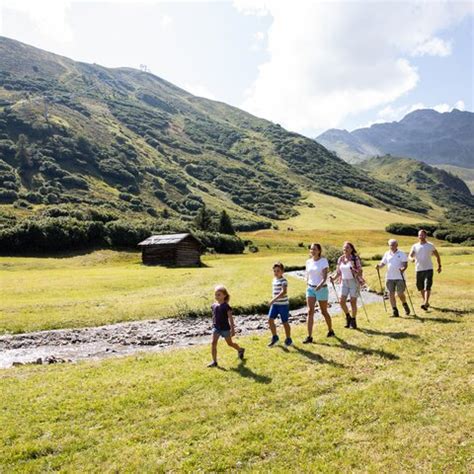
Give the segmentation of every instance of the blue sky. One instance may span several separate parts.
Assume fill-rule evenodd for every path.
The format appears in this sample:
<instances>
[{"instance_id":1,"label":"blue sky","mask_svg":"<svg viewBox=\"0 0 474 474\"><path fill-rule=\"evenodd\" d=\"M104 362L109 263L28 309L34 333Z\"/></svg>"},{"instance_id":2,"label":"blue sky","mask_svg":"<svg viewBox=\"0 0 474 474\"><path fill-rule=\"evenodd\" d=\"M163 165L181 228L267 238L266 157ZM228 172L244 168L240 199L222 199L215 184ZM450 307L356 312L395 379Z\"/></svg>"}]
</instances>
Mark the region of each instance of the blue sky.
<instances>
[{"instance_id":1,"label":"blue sky","mask_svg":"<svg viewBox=\"0 0 474 474\"><path fill-rule=\"evenodd\" d=\"M312 137L330 127L352 129L379 121L398 120L409 111L422 107L433 107L445 112L455 106L467 110L473 110L473 4L465 2L368 1L324 2L301 0L294 2L279 0L243 0L204 2L183 2L91 0L0 0L0 34L79 60L98 63L109 67L147 65L153 73L197 94L232 104Z\"/></svg>"}]
</instances>

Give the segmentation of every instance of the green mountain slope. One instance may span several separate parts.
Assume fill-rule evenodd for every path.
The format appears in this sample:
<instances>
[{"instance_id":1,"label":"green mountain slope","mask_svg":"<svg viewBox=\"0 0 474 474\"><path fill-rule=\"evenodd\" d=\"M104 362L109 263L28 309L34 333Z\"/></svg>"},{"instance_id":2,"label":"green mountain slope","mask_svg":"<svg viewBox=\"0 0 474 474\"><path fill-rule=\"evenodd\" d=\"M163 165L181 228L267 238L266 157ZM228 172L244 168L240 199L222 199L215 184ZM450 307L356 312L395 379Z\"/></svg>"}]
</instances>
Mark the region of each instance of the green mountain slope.
<instances>
[{"instance_id":1,"label":"green mountain slope","mask_svg":"<svg viewBox=\"0 0 474 474\"><path fill-rule=\"evenodd\" d=\"M411 193L415 194L439 212L438 217L447 219L457 223L474 223L473 214L474 198L465 182L461 179L448 172L412 159L388 156L370 158L359 165L369 172L374 178L379 179L401 186Z\"/></svg>"},{"instance_id":2,"label":"green mountain slope","mask_svg":"<svg viewBox=\"0 0 474 474\"><path fill-rule=\"evenodd\" d=\"M3 203L15 203L19 199L34 204L55 204L64 202L83 205L105 205L123 212L152 213L167 208L172 214L184 218L194 215L205 201L211 208L227 208L232 215L248 219L284 218L293 214L302 187L309 188L373 206L380 206L384 202L395 202L398 207L424 213L428 210L420 201L396 188L388 188L364 173L348 165L314 141L287 131L276 125L224 104L196 97L151 74L127 68L108 69L100 66L80 63L4 38L0 38L0 198Z\"/></svg>"},{"instance_id":3,"label":"green mountain slope","mask_svg":"<svg viewBox=\"0 0 474 474\"><path fill-rule=\"evenodd\" d=\"M459 167L451 165L437 165L437 167L446 171L462 179L467 185L472 193L474 192L474 168L467 168Z\"/></svg>"}]
</instances>

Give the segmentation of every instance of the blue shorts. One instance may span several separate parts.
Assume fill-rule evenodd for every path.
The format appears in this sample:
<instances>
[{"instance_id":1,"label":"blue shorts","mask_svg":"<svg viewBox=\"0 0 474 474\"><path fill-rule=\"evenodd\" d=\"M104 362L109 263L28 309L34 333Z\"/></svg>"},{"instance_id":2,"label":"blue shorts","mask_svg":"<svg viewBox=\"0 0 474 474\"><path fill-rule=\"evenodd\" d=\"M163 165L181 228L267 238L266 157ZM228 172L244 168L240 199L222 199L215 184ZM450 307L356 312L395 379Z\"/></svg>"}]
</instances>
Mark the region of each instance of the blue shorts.
<instances>
[{"instance_id":1,"label":"blue shorts","mask_svg":"<svg viewBox=\"0 0 474 474\"><path fill-rule=\"evenodd\" d=\"M287 323L289 318L289 305L287 304L274 304L272 305L271 305L269 310L268 317L271 319L275 319L279 316L280 316L282 323Z\"/></svg>"},{"instance_id":2,"label":"blue shorts","mask_svg":"<svg viewBox=\"0 0 474 474\"><path fill-rule=\"evenodd\" d=\"M327 301L329 296L329 293L327 285L323 287L317 291L315 290L317 289L310 286L308 286L306 292L306 297L313 297L317 299L319 301Z\"/></svg>"},{"instance_id":3,"label":"blue shorts","mask_svg":"<svg viewBox=\"0 0 474 474\"><path fill-rule=\"evenodd\" d=\"M228 330L216 328L214 326L213 330L213 334L217 334L220 337L227 338L231 336L231 332L230 329Z\"/></svg>"}]
</instances>

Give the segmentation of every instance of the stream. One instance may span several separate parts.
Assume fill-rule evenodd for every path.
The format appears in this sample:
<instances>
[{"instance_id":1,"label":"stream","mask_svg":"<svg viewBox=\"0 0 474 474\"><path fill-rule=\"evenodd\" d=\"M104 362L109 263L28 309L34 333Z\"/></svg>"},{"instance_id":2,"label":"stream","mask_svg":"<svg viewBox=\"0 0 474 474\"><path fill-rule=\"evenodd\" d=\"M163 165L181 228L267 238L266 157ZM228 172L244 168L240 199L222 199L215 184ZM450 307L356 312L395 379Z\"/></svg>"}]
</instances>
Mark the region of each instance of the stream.
<instances>
[{"instance_id":1,"label":"stream","mask_svg":"<svg viewBox=\"0 0 474 474\"><path fill-rule=\"evenodd\" d=\"M139 352L154 352L175 347L186 347L199 344L209 343L212 330L212 318L170 318L120 323L101 326L73 329L61 329L0 336L0 368L6 368L28 364L48 364L80 361L86 359L100 359L127 355ZM249 315L234 315L237 336L268 331L266 314L251 314ZM306 323L306 308L300 308L290 312L290 323L294 325ZM332 287L330 287L329 300L329 311L332 316L341 312L340 307ZM382 297L370 291L363 291L362 296L365 304L383 301ZM288 272L289 276L301 278L303 272ZM322 320L318 310L315 315L315 321Z\"/></svg>"}]
</instances>

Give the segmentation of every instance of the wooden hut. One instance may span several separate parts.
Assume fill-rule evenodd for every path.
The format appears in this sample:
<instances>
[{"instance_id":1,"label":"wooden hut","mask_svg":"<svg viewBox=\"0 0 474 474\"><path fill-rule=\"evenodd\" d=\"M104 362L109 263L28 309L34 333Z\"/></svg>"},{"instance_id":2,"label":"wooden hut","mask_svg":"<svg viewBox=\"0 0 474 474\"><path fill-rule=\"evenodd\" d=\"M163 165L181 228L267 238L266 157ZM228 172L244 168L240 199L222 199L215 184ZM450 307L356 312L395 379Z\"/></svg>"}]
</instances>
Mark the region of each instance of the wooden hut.
<instances>
[{"instance_id":1,"label":"wooden hut","mask_svg":"<svg viewBox=\"0 0 474 474\"><path fill-rule=\"evenodd\" d=\"M142 250L142 260L143 264L148 265L180 266L192 266L201 265L200 257L205 248L203 244L190 233L180 233L182 234L154 235L139 243L138 245Z\"/></svg>"}]
</instances>

